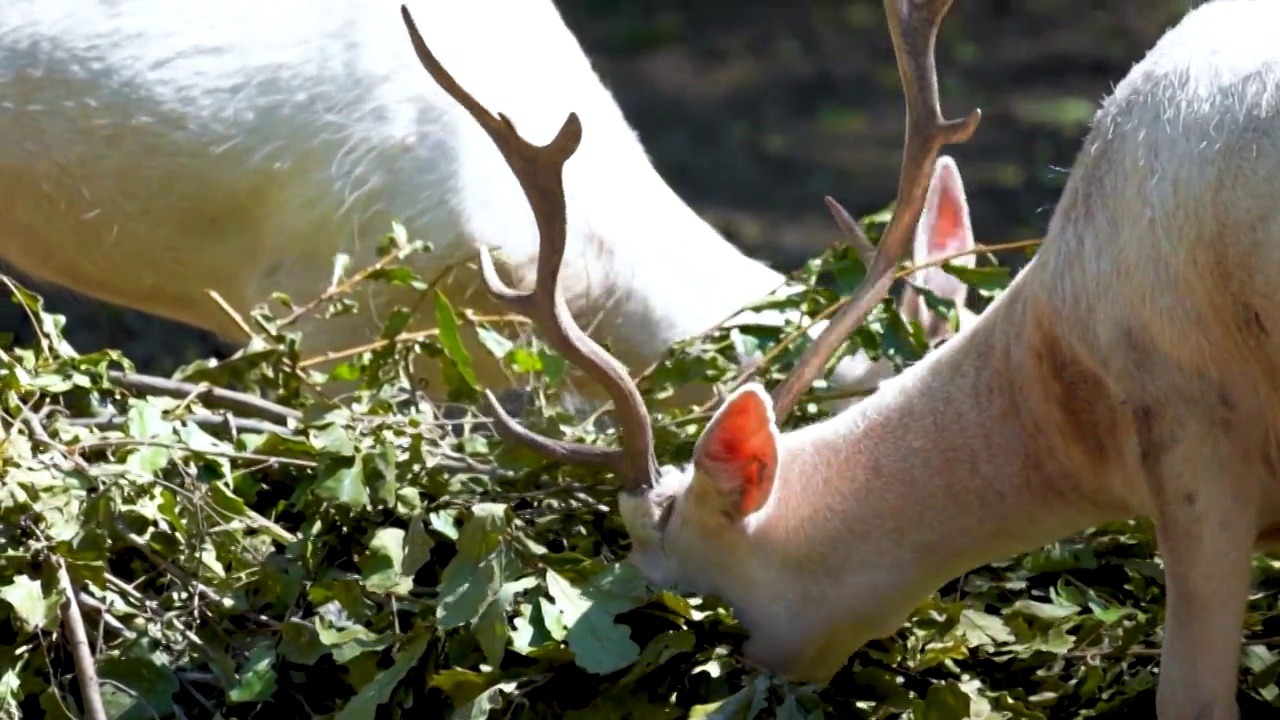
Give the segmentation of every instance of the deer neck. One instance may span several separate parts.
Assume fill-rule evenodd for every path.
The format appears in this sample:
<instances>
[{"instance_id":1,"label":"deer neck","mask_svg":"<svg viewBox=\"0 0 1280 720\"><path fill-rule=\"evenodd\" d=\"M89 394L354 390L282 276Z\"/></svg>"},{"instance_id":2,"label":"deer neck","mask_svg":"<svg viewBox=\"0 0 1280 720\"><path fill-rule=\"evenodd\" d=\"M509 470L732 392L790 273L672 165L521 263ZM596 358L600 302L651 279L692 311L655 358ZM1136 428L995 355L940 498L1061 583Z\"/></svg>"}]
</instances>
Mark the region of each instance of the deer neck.
<instances>
[{"instance_id":1,"label":"deer neck","mask_svg":"<svg viewBox=\"0 0 1280 720\"><path fill-rule=\"evenodd\" d=\"M877 586L859 589L906 604L915 603L950 579L975 567L1050 543L1095 524L1133 516L1141 511L1141 501L1123 483L1131 430L1120 421L1125 415L1102 379L1048 321L1042 305L1030 295L1029 269L978 321L856 407L825 421L782 436L783 465L774 498L758 522L763 535L787 547L857 547L856 560L847 553L826 553L834 562L857 563L857 568L826 568L837 576L858 577ZM835 525L833 537L796 542L797 536Z\"/></svg>"},{"instance_id":2,"label":"deer neck","mask_svg":"<svg viewBox=\"0 0 1280 720\"><path fill-rule=\"evenodd\" d=\"M575 311L586 327L595 326L595 335L606 340L623 363L637 371L659 360L673 343L703 334L751 302L759 299L784 284L784 276L742 253L684 203L660 180L649 202L642 205L644 213L619 208L617 212L603 212L589 220L588 245L584 250L596 259L580 266L600 272L596 277L582 276L571 279L581 295Z\"/></svg>"}]
</instances>

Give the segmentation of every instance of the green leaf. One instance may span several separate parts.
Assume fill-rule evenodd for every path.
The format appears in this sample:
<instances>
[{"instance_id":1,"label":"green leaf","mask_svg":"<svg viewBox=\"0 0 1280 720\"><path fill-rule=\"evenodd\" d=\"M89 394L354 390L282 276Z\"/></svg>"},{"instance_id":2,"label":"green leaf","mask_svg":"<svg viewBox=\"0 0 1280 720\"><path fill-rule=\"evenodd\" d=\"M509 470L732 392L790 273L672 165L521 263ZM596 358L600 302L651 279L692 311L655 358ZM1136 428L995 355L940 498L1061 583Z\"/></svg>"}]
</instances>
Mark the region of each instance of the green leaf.
<instances>
[{"instance_id":1,"label":"green leaf","mask_svg":"<svg viewBox=\"0 0 1280 720\"><path fill-rule=\"evenodd\" d=\"M542 356L538 353L526 348L517 347L509 352L508 357L511 369L517 373L522 374L527 374L540 373L543 369Z\"/></svg>"},{"instance_id":2,"label":"green leaf","mask_svg":"<svg viewBox=\"0 0 1280 720\"><path fill-rule=\"evenodd\" d=\"M148 402L135 402L130 408L126 416L125 432L131 437L138 439L171 440L174 436L173 424L163 418L163 410L155 404Z\"/></svg>"},{"instance_id":3,"label":"green leaf","mask_svg":"<svg viewBox=\"0 0 1280 720\"><path fill-rule=\"evenodd\" d=\"M442 670L434 674L430 679L428 685L444 692L456 706L468 703L479 696L494 684L497 678L497 673L483 673L463 668L454 667Z\"/></svg>"},{"instance_id":4,"label":"green leaf","mask_svg":"<svg viewBox=\"0 0 1280 720\"><path fill-rule=\"evenodd\" d=\"M412 577L424 565L430 560L434 542L425 528L421 514L416 514L410 519L402 563L402 572L407 576Z\"/></svg>"},{"instance_id":5,"label":"green leaf","mask_svg":"<svg viewBox=\"0 0 1280 720\"><path fill-rule=\"evenodd\" d=\"M313 665L329 651L326 645L322 642L315 626L296 618L290 618L281 626L281 640L279 648L282 657L292 662L304 665Z\"/></svg>"},{"instance_id":6,"label":"green leaf","mask_svg":"<svg viewBox=\"0 0 1280 720\"><path fill-rule=\"evenodd\" d=\"M763 708L768 684L762 677L757 677L752 683L730 696L719 701L691 706L688 717L692 720L751 720L757 717Z\"/></svg>"},{"instance_id":7,"label":"green leaf","mask_svg":"<svg viewBox=\"0 0 1280 720\"><path fill-rule=\"evenodd\" d=\"M359 561L365 586L373 593L407 595L413 588L412 578L404 576L402 569L404 553L405 531L399 528L385 527L376 530L367 551Z\"/></svg>"},{"instance_id":8,"label":"green leaf","mask_svg":"<svg viewBox=\"0 0 1280 720\"><path fill-rule=\"evenodd\" d=\"M483 652L487 664L496 667L501 665L509 639L509 630L505 604L498 602L488 602L472 624L472 629Z\"/></svg>"},{"instance_id":9,"label":"green leaf","mask_svg":"<svg viewBox=\"0 0 1280 720\"><path fill-rule=\"evenodd\" d=\"M1000 618L986 613L966 608L961 614L959 626L965 636L966 642L970 645L991 645L995 643L1002 643L1013 642L1016 638Z\"/></svg>"},{"instance_id":10,"label":"green leaf","mask_svg":"<svg viewBox=\"0 0 1280 720\"><path fill-rule=\"evenodd\" d=\"M275 653L270 647L259 646L250 651L246 658L240 665L235 683L228 690L228 699L234 703L262 702L270 699L276 690Z\"/></svg>"},{"instance_id":11,"label":"green leaf","mask_svg":"<svg viewBox=\"0 0 1280 720\"><path fill-rule=\"evenodd\" d=\"M682 630L678 631L669 631L655 638L645 647L632 667L619 683L623 684L636 681L656 668L677 656L692 652L696 646L696 636L691 630Z\"/></svg>"},{"instance_id":12,"label":"green leaf","mask_svg":"<svg viewBox=\"0 0 1280 720\"><path fill-rule=\"evenodd\" d=\"M21 621L22 629L28 632L51 629L57 624L58 613L57 609L58 599L53 597L46 597L39 581L24 575L17 575L12 582L0 589L0 599L11 605L15 617Z\"/></svg>"},{"instance_id":13,"label":"green leaf","mask_svg":"<svg viewBox=\"0 0 1280 720\"><path fill-rule=\"evenodd\" d=\"M451 629L477 620L488 604L497 598L502 586L504 557L499 551L507 526L509 509L505 505L485 503L472 507L472 516L462 528L457 544L457 553L441 576L437 616L441 629Z\"/></svg>"},{"instance_id":14,"label":"green leaf","mask_svg":"<svg viewBox=\"0 0 1280 720\"><path fill-rule=\"evenodd\" d=\"M147 720L172 713L175 706L175 695L180 691L180 683L173 670L144 657L108 657L98 662L101 696L110 717L120 720Z\"/></svg>"},{"instance_id":15,"label":"green leaf","mask_svg":"<svg viewBox=\"0 0 1280 720\"><path fill-rule=\"evenodd\" d=\"M320 427L309 429L308 434L310 443L315 449L336 455L346 457L354 456L357 452L355 443L350 431L345 425L337 422Z\"/></svg>"},{"instance_id":16,"label":"green leaf","mask_svg":"<svg viewBox=\"0 0 1280 720\"><path fill-rule=\"evenodd\" d=\"M634 598L611 594L603 587L596 587L584 592L575 587L563 576L549 569L546 574L547 589L555 601L555 610L568 631L565 640L574 653L578 665L588 672L606 674L619 670L636 661L640 655L640 647L630 639L630 629L613 622L616 615L638 605Z\"/></svg>"},{"instance_id":17,"label":"green leaf","mask_svg":"<svg viewBox=\"0 0 1280 720\"><path fill-rule=\"evenodd\" d=\"M22 684L22 678L19 672L21 668L18 664L9 664L0 673L0 719L7 720L19 720L21 716L19 705L24 695ZM71 720L64 712L63 716Z\"/></svg>"},{"instance_id":18,"label":"green leaf","mask_svg":"<svg viewBox=\"0 0 1280 720\"><path fill-rule=\"evenodd\" d=\"M480 387L474 371L471 357L463 344L456 315L449 301L440 290L435 290L435 312L441 345L447 357L452 360L458 372L470 389L475 390Z\"/></svg>"},{"instance_id":19,"label":"green leaf","mask_svg":"<svg viewBox=\"0 0 1280 720\"><path fill-rule=\"evenodd\" d=\"M458 707L451 715L451 720L485 720L490 717L491 710L501 707L502 696L512 693L517 688L517 683L513 681L498 683L487 689L470 702Z\"/></svg>"},{"instance_id":20,"label":"green leaf","mask_svg":"<svg viewBox=\"0 0 1280 720\"><path fill-rule=\"evenodd\" d=\"M323 616L316 618L315 630L318 640L329 648L336 663L345 664L364 653L380 651L391 646L393 640L390 635L379 635L362 626L354 625L339 629Z\"/></svg>"},{"instance_id":21,"label":"green leaf","mask_svg":"<svg viewBox=\"0 0 1280 720\"><path fill-rule=\"evenodd\" d=\"M316 493L320 498L345 505L354 509L363 509L369 506L369 492L364 477L362 461L357 457L348 465L335 462L326 464L326 474L316 486Z\"/></svg>"},{"instance_id":22,"label":"green leaf","mask_svg":"<svg viewBox=\"0 0 1280 720\"><path fill-rule=\"evenodd\" d=\"M947 273L959 279L968 286L977 290L985 296L990 297L999 292L1006 290L1012 279L1009 268L1000 266L968 267L947 263L940 267Z\"/></svg>"},{"instance_id":23,"label":"green leaf","mask_svg":"<svg viewBox=\"0 0 1280 720\"><path fill-rule=\"evenodd\" d=\"M971 701L969 696L956 682L947 682L940 684L935 684L928 689L925 699L917 714L921 720L969 720L971 711Z\"/></svg>"},{"instance_id":24,"label":"green leaf","mask_svg":"<svg viewBox=\"0 0 1280 720\"><path fill-rule=\"evenodd\" d=\"M1058 620L1078 614L1080 610L1078 606L1067 604L1059 605L1040 602L1028 599L1020 599L1011 606L1008 612L1012 614L1023 614L1047 620Z\"/></svg>"},{"instance_id":25,"label":"green leaf","mask_svg":"<svg viewBox=\"0 0 1280 720\"><path fill-rule=\"evenodd\" d=\"M374 717L378 707L389 700L396 687L412 669L419 663L431 640L431 632L418 627L409 637L409 641L396 655L393 665L386 670L379 673L374 680L363 686L354 698L335 715L335 720L364 720Z\"/></svg>"},{"instance_id":26,"label":"green leaf","mask_svg":"<svg viewBox=\"0 0 1280 720\"><path fill-rule=\"evenodd\" d=\"M380 330L379 337L385 340L393 340L408 330L409 325L413 318L413 314L410 309L402 307L396 307L389 313ZM385 281L396 280L396 284L403 284L403 281L412 277L413 273L406 268L398 268L380 279ZM397 277L403 274L408 277Z\"/></svg>"},{"instance_id":27,"label":"green leaf","mask_svg":"<svg viewBox=\"0 0 1280 720\"><path fill-rule=\"evenodd\" d=\"M514 343L496 331L483 325L477 325L476 330L479 341L488 351L492 356L500 360L505 358L510 351L514 348Z\"/></svg>"},{"instance_id":28,"label":"green leaf","mask_svg":"<svg viewBox=\"0 0 1280 720\"><path fill-rule=\"evenodd\" d=\"M152 475L164 469L171 462L172 452L168 447L153 445L136 447L128 456L127 465L130 469L142 475Z\"/></svg>"}]
</instances>

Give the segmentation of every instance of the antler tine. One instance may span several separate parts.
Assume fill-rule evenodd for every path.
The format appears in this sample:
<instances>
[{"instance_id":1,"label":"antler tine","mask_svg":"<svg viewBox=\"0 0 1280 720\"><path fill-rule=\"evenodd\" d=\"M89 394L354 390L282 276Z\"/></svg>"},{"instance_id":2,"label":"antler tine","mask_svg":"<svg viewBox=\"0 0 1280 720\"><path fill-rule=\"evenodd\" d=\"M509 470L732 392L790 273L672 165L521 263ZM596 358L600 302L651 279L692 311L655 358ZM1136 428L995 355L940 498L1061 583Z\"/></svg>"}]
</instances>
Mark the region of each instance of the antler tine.
<instances>
[{"instance_id":1,"label":"antler tine","mask_svg":"<svg viewBox=\"0 0 1280 720\"><path fill-rule=\"evenodd\" d=\"M824 200L846 240L853 248L860 261L867 267L876 255L876 247L870 241L856 220L833 198L825 195Z\"/></svg>"},{"instance_id":2,"label":"antler tine","mask_svg":"<svg viewBox=\"0 0 1280 720\"><path fill-rule=\"evenodd\" d=\"M844 340L888 293L894 278L893 270L908 248L923 209L931 169L942 146L962 143L972 137L982 114L976 109L963 119L946 120L941 114L934 52L937 31L953 0L883 0L906 105L906 127L903 156L894 214L880 241L879 247L864 279L849 297L844 308L833 317L828 326L803 354L790 374L773 393L775 416L784 418ZM833 199L827 197L827 203L838 224L847 235L856 225L848 222L848 213Z\"/></svg>"},{"instance_id":3,"label":"antler tine","mask_svg":"<svg viewBox=\"0 0 1280 720\"><path fill-rule=\"evenodd\" d=\"M566 242L567 224L562 168L581 143L582 125L576 113L570 113L554 139L544 147L531 144L519 135L510 119L500 113L495 118L451 76L428 48L405 5L401 6L402 16L420 62L436 82L471 114L494 142L518 180L530 204L538 228L540 245L535 286L528 294L510 288L499 278L488 248L480 248L481 271L489 291L508 306L532 320L544 335L547 343L604 388L616 406L622 450L614 450L546 438L523 427L500 407L492 393L485 391L499 433L504 439L524 444L536 452L558 460L609 469L620 475L626 488L633 491L652 485L657 476L657 463L654 455L652 430L642 396L625 367L586 334L574 321L558 285Z\"/></svg>"}]
</instances>

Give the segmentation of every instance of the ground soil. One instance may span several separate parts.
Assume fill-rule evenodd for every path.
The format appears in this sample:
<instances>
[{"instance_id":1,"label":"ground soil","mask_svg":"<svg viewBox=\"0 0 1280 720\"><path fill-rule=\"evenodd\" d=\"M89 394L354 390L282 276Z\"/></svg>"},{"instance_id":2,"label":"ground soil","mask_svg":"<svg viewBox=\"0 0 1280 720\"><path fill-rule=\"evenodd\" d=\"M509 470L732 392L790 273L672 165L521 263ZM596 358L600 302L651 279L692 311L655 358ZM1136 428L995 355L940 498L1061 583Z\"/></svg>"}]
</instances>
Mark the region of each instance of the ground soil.
<instances>
[{"instance_id":1,"label":"ground soil","mask_svg":"<svg viewBox=\"0 0 1280 720\"><path fill-rule=\"evenodd\" d=\"M874 211L891 201L896 182L902 132L902 103L880 3L869 0L792 0L717 2L702 0L558 0L566 19L645 143L657 167L682 196L749 253L787 270L838 239L820 198L830 193L859 213ZM1188 0L957 0L940 37L938 53L944 112L955 117L977 106L984 112L980 128L971 143L951 150L961 165L980 242L993 243L1040 237L1096 104L1184 10ZM107 345L125 350L143 370L163 372L219 349L205 333L46 287L38 287L54 310L68 314L68 336L82 352ZM28 336L24 314L6 306L0 314L0 330Z\"/></svg>"}]
</instances>

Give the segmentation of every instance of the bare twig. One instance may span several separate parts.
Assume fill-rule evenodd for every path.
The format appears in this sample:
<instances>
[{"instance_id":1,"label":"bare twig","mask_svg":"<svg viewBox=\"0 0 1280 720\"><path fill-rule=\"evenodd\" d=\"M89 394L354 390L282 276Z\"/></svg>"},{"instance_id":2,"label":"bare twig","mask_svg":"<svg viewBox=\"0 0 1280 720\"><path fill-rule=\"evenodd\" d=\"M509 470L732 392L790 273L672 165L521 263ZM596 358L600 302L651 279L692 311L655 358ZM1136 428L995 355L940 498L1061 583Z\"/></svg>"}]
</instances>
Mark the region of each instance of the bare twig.
<instances>
[{"instance_id":1,"label":"bare twig","mask_svg":"<svg viewBox=\"0 0 1280 720\"><path fill-rule=\"evenodd\" d=\"M90 648L83 620L77 600L77 593L71 582L64 559L54 555L53 560L56 567L60 585L65 596L63 615L64 628L68 636L83 700L86 717L92 720L106 720L107 717L100 692L96 664Z\"/></svg>"},{"instance_id":2,"label":"bare twig","mask_svg":"<svg viewBox=\"0 0 1280 720\"><path fill-rule=\"evenodd\" d=\"M230 430L235 433L273 433L286 437L293 437L294 433L285 427L264 421L237 417L233 415L223 415L208 413L195 413L182 416L177 420L191 423L212 430ZM101 430L119 430L127 424L129 418L119 415L86 418L68 418L64 420L67 424Z\"/></svg>"},{"instance_id":3,"label":"bare twig","mask_svg":"<svg viewBox=\"0 0 1280 720\"><path fill-rule=\"evenodd\" d=\"M140 374L109 371L108 376L111 381L135 393L145 393L179 399L195 396L199 397L208 405L249 415L282 425L302 420L302 413L249 394L212 386L205 383L197 384Z\"/></svg>"},{"instance_id":4,"label":"bare twig","mask_svg":"<svg viewBox=\"0 0 1280 720\"><path fill-rule=\"evenodd\" d=\"M321 464L316 461L281 456L207 448L193 448L186 445L149 439L125 438L102 438L65 447L70 453L88 453L115 448L130 447L154 447L197 455L205 455L249 462L261 463L265 465L285 465L308 468L317 468Z\"/></svg>"},{"instance_id":5,"label":"bare twig","mask_svg":"<svg viewBox=\"0 0 1280 720\"><path fill-rule=\"evenodd\" d=\"M137 637L136 633L118 619L112 615L108 606L104 603L83 592L77 592L77 599L80 605L98 613L104 624L126 639L131 640Z\"/></svg>"},{"instance_id":6,"label":"bare twig","mask_svg":"<svg viewBox=\"0 0 1280 720\"><path fill-rule=\"evenodd\" d=\"M415 250L411 244L398 248L357 272L345 280L328 288L319 296L295 308L289 315L278 321L277 327L282 328L289 326L322 304L347 293L355 286L375 273L408 256L411 251Z\"/></svg>"},{"instance_id":7,"label":"bare twig","mask_svg":"<svg viewBox=\"0 0 1280 720\"><path fill-rule=\"evenodd\" d=\"M249 340L260 339L260 335L252 330L241 314L234 309L216 290L210 289L206 289L205 291L234 324L244 333Z\"/></svg>"},{"instance_id":8,"label":"bare twig","mask_svg":"<svg viewBox=\"0 0 1280 720\"><path fill-rule=\"evenodd\" d=\"M25 303L19 303L31 324L31 326L40 344L41 350L41 354L46 356L50 354L49 343L43 329L31 310ZM21 293L19 284L12 277L7 274L0 274L0 278L9 289L12 296L20 296L27 291L23 287Z\"/></svg>"},{"instance_id":9,"label":"bare twig","mask_svg":"<svg viewBox=\"0 0 1280 720\"><path fill-rule=\"evenodd\" d=\"M154 551L150 544L143 538L130 530L122 522L116 521L116 529L124 539L148 557L151 562L163 569L176 580L190 587L195 593L216 604L222 604L226 599L215 590L199 582L188 573ZM246 611L243 615L258 623L271 628L279 628L280 622L256 612Z\"/></svg>"},{"instance_id":10,"label":"bare twig","mask_svg":"<svg viewBox=\"0 0 1280 720\"><path fill-rule=\"evenodd\" d=\"M50 407L37 414L26 409L22 414L21 418L34 439L45 447L56 451L64 458L74 466L76 470L90 477L93 473L92 468L80 458L71 453L66 446L50 437L44 427L43 422L46 415L54 408Z\"/></svg>"},{"instance_id":11,"label":"bare twig","mask_svg":"<svg viewBox=\"0 0 1280 720\"><path fill-rule=\"evenodd\" d=\"M1133 647L1118 647L1107 649L1088 649L1071 651L1065 654L1065 657L1075 660L1099 659L1119 657L1134 658L1159 658L1162 652L1161 648ZM1280 637L1272 637L1253 639L1247 638L1241 638L1241 647L1271 647L1280 646Z\"/></svg>"},{"instance_id":12,"label":"bare twig","mask_svg":"<svg viewBox=\"0 0 1280 720\"><path fill-rule=\"evenodd\" d=\"M299 369L303 369L329 362L354 356L362 353L381 349L385 347L413 342L429 337L437 335L440 331L434 328L427 330L401 333L392 338L379 340L340 350L331 351L300 361L297 365Z\"/></svg>"}]
</instances>

